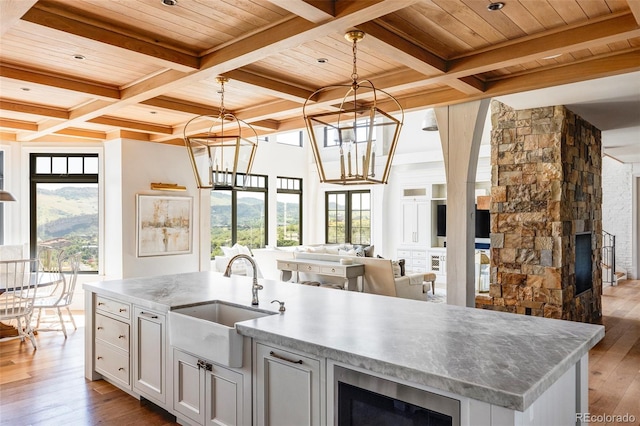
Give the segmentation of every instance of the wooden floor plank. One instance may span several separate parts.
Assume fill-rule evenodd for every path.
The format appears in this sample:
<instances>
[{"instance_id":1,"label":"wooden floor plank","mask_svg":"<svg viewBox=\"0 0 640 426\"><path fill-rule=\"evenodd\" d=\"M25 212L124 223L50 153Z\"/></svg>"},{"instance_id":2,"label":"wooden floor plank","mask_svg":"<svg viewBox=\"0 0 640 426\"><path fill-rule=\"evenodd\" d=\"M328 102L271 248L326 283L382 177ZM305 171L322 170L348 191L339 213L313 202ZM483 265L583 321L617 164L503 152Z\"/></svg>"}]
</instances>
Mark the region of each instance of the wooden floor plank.
<instances>
[{"instance_id":1,"label":"wooden floor plank","mask_svg":"<svg viewBox=\"0 0 640 426\"><path fill-rule=\"evenodd\" d=\"M0 343L0 425L13 426L30 425L81 426L98 424L123 426L128 425L161 426L177 424L174 417L150 404L136 399L105 381L87 381L84 377L84 329L79 325L85 323L81 313L73 312L80 328L70 333L66 340L60 332L40 333L37 337L39 349L34 351L30 343L17 340ZM602 301L604 314L602 320L606 330L605 338L590 351L589 380L589 410L591 415L634 416L635 422L594 422L589 425L640 425L640 280L627 280L614 287L604 287Z\"/></svg>"}]
</instances>

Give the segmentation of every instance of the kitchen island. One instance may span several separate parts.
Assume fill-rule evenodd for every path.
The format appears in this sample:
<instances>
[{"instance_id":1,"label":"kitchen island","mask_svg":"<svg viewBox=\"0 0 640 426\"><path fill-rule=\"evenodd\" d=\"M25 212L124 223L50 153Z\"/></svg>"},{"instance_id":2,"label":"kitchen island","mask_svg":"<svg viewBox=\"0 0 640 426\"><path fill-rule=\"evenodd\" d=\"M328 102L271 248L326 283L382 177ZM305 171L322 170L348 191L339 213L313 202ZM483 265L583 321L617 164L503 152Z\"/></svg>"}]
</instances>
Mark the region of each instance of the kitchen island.
<instances>
[{"instance_id":1,"label":"kitchen island","mask_svg":"<svg viewBox=\"0 0 640 426\"><path fill-rule=\"evenodd\" d=\"M179 411L194 404L181 403L187 376L180 376L188 364L180 364L183 354L170 344L166 323L168 312L178 307L216 300L247 306L251 305L251 278L236 276L226 278L215 272L198 272L163 276L118 280L83 285L86 292L86 342L85 375L90 380L105 378L136 397L142 396L176 415L181 422L196 424L217 415L229 415L240 424L278 424L279 415L276 394L287 395L288 401L301 395L295 386L298 379L307 393L302 402L308 424L334 424L337 397L335 371L341 367L442 396L459 402L457 425L534 424L576 424L576 413L587 412L588 351L605 335L602 326L503 313L267 280L261 280L259 309L272 311L277 314L240 322L235 326L246 342L242 367L229 369L239 380L235 395L242 400L233 414L214 413L212 408L189 418ZM113 341L97 337L105 321L116 328ZM194 359L194 366L215 373L216 365L201 359ZM293 359L295 369L292 373L278 369L283 360ZM99 367L101 361L112 355L121 364ZM285 301L286 312L278 313L278 304L272 300ZM148 361L147 354L161 353ZM128 339L128 326L134 338Z\"/></svg>"}]
</instances>

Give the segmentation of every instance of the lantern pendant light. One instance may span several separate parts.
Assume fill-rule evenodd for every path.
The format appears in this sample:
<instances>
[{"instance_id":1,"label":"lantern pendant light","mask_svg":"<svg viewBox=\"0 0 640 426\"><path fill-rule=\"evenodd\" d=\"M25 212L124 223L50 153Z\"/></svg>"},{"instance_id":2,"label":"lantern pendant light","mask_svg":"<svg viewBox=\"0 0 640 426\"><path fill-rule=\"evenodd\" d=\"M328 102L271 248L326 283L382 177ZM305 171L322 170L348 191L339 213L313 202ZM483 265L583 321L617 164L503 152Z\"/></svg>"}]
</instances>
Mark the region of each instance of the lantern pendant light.
<instances>
[{"instance_id":1,"label":"lantern pendant light","mask_svg":"<svg viewBox=\"0 0 640 426\"><path fill-rule=\"evenodd\" d=\"M217 77L216 81L221 85L219 92L221 96L220 109L218 116L208 115L200 115L190 120L184 127L184 138L196 179L197 188L230 188L245 187L250 174L257 147L258 136L253 127L226 110L224 104L224 86L229 80L225 77Z\"/></svg>"},{"instance_id":2,"label":"lantern pendant light","mask_svg":"<svg viewBox=\"0 0 640 426\"><path fill-rule=\"evenodd\" d=\"M355 30L346 33L345 38L352 43L353 65L350 84L326 86L315 91L306 101L303 107L304 118L321 182L346 185L387 183L404 118L404 112L398 101L385 91L376 88L370 80L358 81L357 64L357 45L365 36L364 32ZM331 106L322 110L314 105L314 99L322 99L322 93L337 90L347 90L340 104ZM400 115L400 120L383 110L383 106ZM377 161L382 168L382 173L377 168Z\"/></svg>"}]
</instances>

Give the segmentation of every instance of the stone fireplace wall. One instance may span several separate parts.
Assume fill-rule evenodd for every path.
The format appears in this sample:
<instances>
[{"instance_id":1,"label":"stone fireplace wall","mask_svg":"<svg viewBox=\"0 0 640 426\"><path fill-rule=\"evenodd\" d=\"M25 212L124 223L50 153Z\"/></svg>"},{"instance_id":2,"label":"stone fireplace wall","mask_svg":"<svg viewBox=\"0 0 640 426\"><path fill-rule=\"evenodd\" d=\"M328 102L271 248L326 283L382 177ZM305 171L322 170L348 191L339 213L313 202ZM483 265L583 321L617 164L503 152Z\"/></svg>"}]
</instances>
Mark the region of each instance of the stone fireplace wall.
<instances>
[{"instance_id":1,"label":"stone fireplace wall","mask_svg":"<svg viewBox=\"0 0 640 426\"><path fill-rule=\"evenodd\" d=\"M488 296L477 296L475 305L482 308L561 319L589 322L601 316L602 276L600 262L601 255L602 207L601 168L601 131L563 106L559 106L524 110L515 110L494 100L492 110L491 160L492 164L491 217L491 284ZM592 232L592 288L579 295L575 295L575 234L583 232Z\"/></svg>"}]
</instances>

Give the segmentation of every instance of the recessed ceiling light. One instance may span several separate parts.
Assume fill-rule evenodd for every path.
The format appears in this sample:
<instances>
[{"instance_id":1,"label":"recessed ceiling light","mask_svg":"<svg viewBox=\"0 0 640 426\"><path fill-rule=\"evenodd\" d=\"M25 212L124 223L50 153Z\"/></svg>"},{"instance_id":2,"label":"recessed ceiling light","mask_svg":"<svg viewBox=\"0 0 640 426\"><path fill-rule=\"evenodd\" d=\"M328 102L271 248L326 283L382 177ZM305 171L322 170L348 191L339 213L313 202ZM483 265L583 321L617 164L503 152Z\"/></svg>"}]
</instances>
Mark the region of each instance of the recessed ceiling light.
<instances>
[{"instance_id":1,"label":"recessed ceiling light","mask_svg":"<svg viewBox=\"0 0 640 426\"><path fill-rule=\"evenodd\" d=\"M326 58L318 58L317 61L318 63L323 64L327 63L330 61Z\"/></svg>"},{"instance_id":2,"label":"recessed ceiling light","mask_svg":"<svg viewBox=\"0 0 640 426\"><path fill-rule=\"evenodd\" d=\"M73 54L73 58L78 60L82 60L86 59L84 55L79 54L75 54L74 56Z\"/></svg>"},{"instance_id":3,"label":"recessed ceiling light","mask_svg":"<svg viewBox=\"0 0 640 426\"><path fill-rule=\"evenodd\" d=\"M154 115L157 114L157 111L150 111L150 114Z\"/></svg>"},{"instance_id":4,"label":"recessed ceiling light","mask_svg":"<svg viewBox=\"0 0 640 426\"><path fill-rule=\"evenodd\" d=\"M21 87L20 89L23 91L27 91L27 92L31 90L30 88L26 87Z\"/></svg>"},{"instance_id":5,"label":"recessed ceiling light","mask_svg":"<svg viewBox=\"0 0 640 426\"><path fill-rule=\"evenodd\" d=\"M162 4L166 6L173 6L177 5L178 1L179 0L161 0Z\"/></svg>"},{"instance_id":6,"label":"recessed ceiling light","mask_svg":"<svg viewBox=\"0 0 640 426\"><path fill-rule=\"evenodd\" d=\"M546 60L550 59L554 59L559 57L563 55L561 54L554 54L556 55L552 55L545 57L541 58Z\"/></svg>"},{"instance_id":7,"label":"recessed ceiling light","mask_svg":"<svg viewBox=\"0 0 640 426\"><path fill-rule=\"evenodd\" d=\"M491 2L487 7L488 10L491 11L496 11L502 9L505 5L505 3L503 2Z\"/></svg>"}]
</instances>

